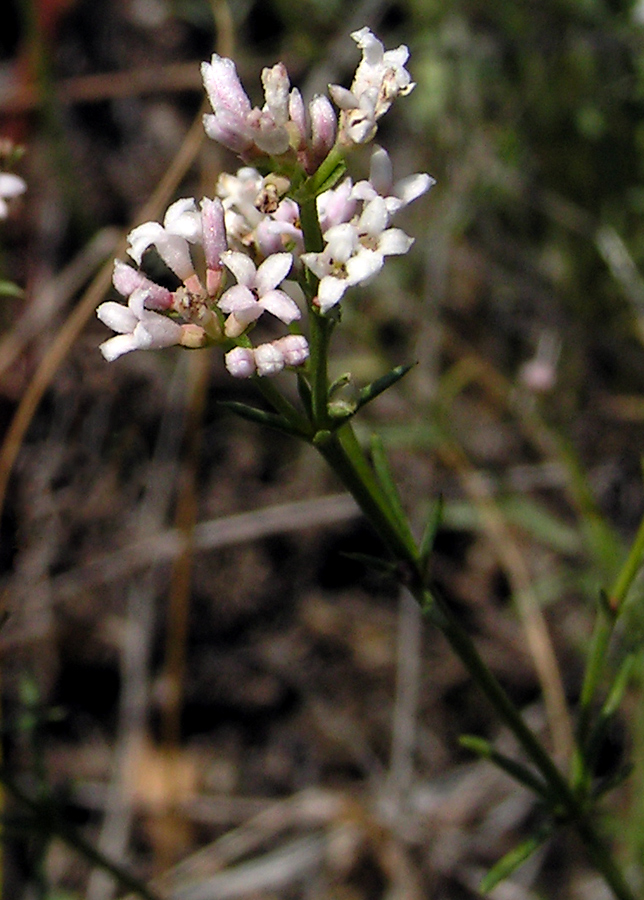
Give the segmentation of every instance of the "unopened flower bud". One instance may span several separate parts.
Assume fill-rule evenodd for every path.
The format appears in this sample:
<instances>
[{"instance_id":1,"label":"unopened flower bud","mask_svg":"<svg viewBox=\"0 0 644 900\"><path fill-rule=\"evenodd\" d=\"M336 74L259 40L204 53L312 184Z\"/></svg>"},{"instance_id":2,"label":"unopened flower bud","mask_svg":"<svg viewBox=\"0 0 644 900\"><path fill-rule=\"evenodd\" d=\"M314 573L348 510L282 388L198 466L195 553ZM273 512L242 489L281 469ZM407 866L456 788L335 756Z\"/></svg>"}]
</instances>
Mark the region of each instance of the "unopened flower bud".
<instances>
[{"instance_id":1,"label":"unopened flower bud","mask_svg":"<svg viewBox=\"0 0 644 900\"><path fill-rule=\"evenodd\" d=\"M225 355L225 365L231 375L238 378L247 378L253 375L256 370L255 360L253 350L249 348L239 347L235 347Z\"/></svg>"},{"instance_id":2,"label":"unopened flower bud","mask_svg":"<svg viewBox=\"0 0 644 900\"><path fill-rule=\"evenodd\" d=\"M219 198L204 198L201 202L201 211L203 238L203 245L207 270L222 270L221 254L228 250L225 225L223 204ZM209 287L208 292L212 295Z\"/></svg>"},{"instance_id":3,"label":"unopened flower bud","mask_svg":"<svg viewBox=\"0 0 644 900\"><path fill-rule=\"evenodd\" d=\"M309 348L307 340L303 335L289 334L273 343L277 346L283 357L285 366L301 366L308 358L309 354Z\"/></svg>"},{"instance_id":4,"label":"unopened flower bud","mask_svg":"<svg viewBox=\"0 0 644 900\"><path fill-rule=\"evenodd\" d=\"M334 109L326 96L316 95L309 104L309 113L311 121L312 139L312 151L315 157L321 161L331 150L335 142L337 127L337 119Z\"/></svg>"},{"instance_id":5,"label":"unopened flower bud","mask_svg":"<svg viewBox=\"0 0 644 900\"><path fill-rule=\"evenodd\" d=\"M283 369L285 362L284 356L276 342L263 344L255 348L254 355L257 368L257 374L261 376L268 376L275 375Z\"/></svg>"}]
</instances>

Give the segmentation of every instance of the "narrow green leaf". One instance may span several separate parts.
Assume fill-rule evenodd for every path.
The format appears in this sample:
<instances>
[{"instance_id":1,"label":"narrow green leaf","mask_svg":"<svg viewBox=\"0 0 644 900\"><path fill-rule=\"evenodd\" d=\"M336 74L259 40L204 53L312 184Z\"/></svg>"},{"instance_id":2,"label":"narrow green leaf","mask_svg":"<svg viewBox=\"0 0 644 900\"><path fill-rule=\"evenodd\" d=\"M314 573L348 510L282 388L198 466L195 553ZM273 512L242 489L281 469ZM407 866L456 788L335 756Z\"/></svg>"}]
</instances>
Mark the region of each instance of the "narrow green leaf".
<instances>
[{"instance_id":1,"label":"narrow green leaf","mask_svg":"<svg viewBox=\"0 0 644 900\"><path fill-rule=\"evenodd\" d=\"M255 408L239 402L233 401L220 401L219 405L224 407L230 410L239 416L251 422L278 430L284 433L300 436L300 432L289 423L287 419L279 415Z\"/></svg>"},{"instance_id":2,"label":"narrow green leaf","mask_svg":"<svg viewBox=\"0 0 644 900\"><path fill-rule=\"evenodd\" d=\"M403 508L398 490L391 472L382 440L379 435L373 435L371 441L371 451L374 468L381 486L388 500L392 512L397 522L401 534L409 546L415 548L415 541L410 528L408 519Z\"/></svg>"},{"instance_id":3,"label":"narrow green leaf","mask_svg":"<svg viewBox=\"0 0 644 900\"><path fill-rule=\"evenodd\" d=\"M352 376L350 372L342 374L332 382L329 388L328 395L331 398L340 390L348 385L352 381Z\"/></svg>"},{"instance_id":4,"label":"narrow green leaf","mask_svg":"<svg viewBox=\"0 0 644 900\"><path fill-rule=\"evenodd\" d=\"M483 893L487 893L508 877L534 854L545 842L550 836L552 828L544 827L544 828L507 853L502 859L497 862L480 883L480 889Z\"/></svg>"},{"instance_id":5,"label":"narrow green leaf","mask_svg":"<svg viewBox=\"0 0 644 900\"><path fill-rule=\"evenodd\" d=\"M460 745L471 751L481 758L488 760L502 770L512 778L520 783L549 803L551 799L547 786L537 775L520 763L500 753L486 740L477 736L469 735L462 735L459 739Z\"/></svg>"},{"instance_id":6,"label":"narrow green leaf","mask_svg":"<svg viewBox=\"0 0 644 900\"><path fill-rule=\"evenodd\" d=\"M415 363L398 366L360 390L358 398L357 409L361 408L399 381L417 364Z\"/></svg>"},{"instance_id":7,"label":"narrow green leaf","mask_svg":"<svg viewBox=\"0 0 644 900\"><path fill-rule=\"evenodd\" d=\"M636 652L630 652L622 661L615 677L610 687L609 693L602 710L602 714L609 717L615 714L618 710L629 682L639 654Z\"/></svg>"},{"instance_id":8,"label":"narrow green leaf","mask_svg":"<svg viewBox=\"0 0 644 900\"><path fill-rule=\"evenodd\" d=\"M300 372L297 372L297 378L298 392L303 405L309 418L311 417L312 403L311 387L307 376Z\"/></svg>"},{"instance_id":9,"label":"narrow green leaf","mask_svg":"<svg viewBox=\"0 0 644 900\"><path fill-rule=\"evenodd\" d=\"M442 521L444 505L442 495L439 495L436 502L432 504L420 545L420 567L425 581L429 573L429 565L436 537Z\"/></svg>"},{"instance_id":10,"label":"narrow green leaf","mask_svg":"<svg viewBox=\"0 0 644 900\"><path fill-rule=\"evenodd\" d=\"M612 608L608 594L602 587L599 592L599 605L609 620L614 622L616 618L615 610Z\"/></svg>"},{"instance_id":11,"label":"narrow green leaf","mask_svg":"<svg viewBox=\"0 0 644 900\"><path fill-rule=\"evenodd\" d=\"M622 662L612 682L606 699L595 721L588 731L586 739L582 746L583 759L587 768L591 773L595 770L607 732L617 713L638 657L637 653L629 653ZM602 793L610 789L606 788Z\"/></svg>"},{"instance_id":12,"label":"narrow green leaf","mask_svg":"<svg viewBox=\"0 0 644 900\"><path fill-rule=\"evenodd\" d=\"M346 163L341 153L334 149L329 154L313 175L303 182L292 195L298 204L317 197L321 193L335 186L346 172Z\"/></svg>"},{"instance_id":13,"label":"narrow green leaf","mask_svg":"<svg viewBox=\"0 0 644 900\"><path fill-rule=\"evenodd\" d=\"M291 191L290 195L300 206L310 200L315 200L320 194L336 185L346 172L346 163L341 153L333 149L314 174L299 184L295 189Z\"/></svg>"}]
</instances>

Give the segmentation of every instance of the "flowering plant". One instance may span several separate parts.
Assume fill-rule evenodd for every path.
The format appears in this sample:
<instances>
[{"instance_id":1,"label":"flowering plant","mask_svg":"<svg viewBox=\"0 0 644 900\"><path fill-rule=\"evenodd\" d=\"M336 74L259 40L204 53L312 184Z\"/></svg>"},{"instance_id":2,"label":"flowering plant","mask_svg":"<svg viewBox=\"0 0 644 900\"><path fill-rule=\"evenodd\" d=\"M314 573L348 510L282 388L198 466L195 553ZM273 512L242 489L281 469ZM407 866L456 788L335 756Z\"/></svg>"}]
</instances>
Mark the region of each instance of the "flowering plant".
<instances>
[{"instance_id":1,"label":"flowering plant","mask_svg":"<svg viewBox=\"0 0 644 900\"><path fill-rule=\"evenodd\" d=\"M349 401L339 395L346 378L331 383L328 376L329 348L350 289L367 283L381 271L388 257L408 253L414 240L393 224L398 211L427 192L434 180L423 172L395 182L388 152L377 145L371 153L369 178L353 182L345 163L352 150L375 139L379 121L396 99L413 91L406 46L387 51L367 27L351 34L362 53L350 89L331 84L328 97L316 96L306 105L282 63L262 71L265 105L253 108L231 61L215 54L201 69L212 111L203 118L206 134L238 155L243 165L235 174L221 174L213 198L181 198L169 207L162 222L140 224L128 236L128 254L138 267L116 260L112 282L128 305L109 301L100 305L96 314L117 333L100 346L108 362L135 349L220 346L231 377L251 379L270 408L227 404L245 418L301 438L317 449L349 490L384 543L390 557L368 561L393 576L412 593L429 620L439 628L522 748L524 760L509 759L480 738L464 738L465 746L487 758L535 794L543 811L543 827L492 869L483 886L488 889L512 872L564 822L576 830L594 863L617 899L632 900L636 896L611 854L595 822L596 805L603 788L596 776L597 748L629 678L628 658L606 689L607 701L598 704L608 641L623 610L624 601L644 558L644 527L640 532L610 595L599 611L581 698L578 735L569 774L563 771L522 717L480 655L467 633L431 578L432 547L441 514L438 503L418 541L402 507L381 443L375 438L369 456L353 431L352 419L361 408L405 376L411 366L399 366L357 391ZM143 272L149 250L153 248L175 278L174 290L155 282ZM284 370L295 374L300 401L296 406L270 378ZM255 340L256 329L263 329L263 338Z\"/></svg>"}]
</instances>

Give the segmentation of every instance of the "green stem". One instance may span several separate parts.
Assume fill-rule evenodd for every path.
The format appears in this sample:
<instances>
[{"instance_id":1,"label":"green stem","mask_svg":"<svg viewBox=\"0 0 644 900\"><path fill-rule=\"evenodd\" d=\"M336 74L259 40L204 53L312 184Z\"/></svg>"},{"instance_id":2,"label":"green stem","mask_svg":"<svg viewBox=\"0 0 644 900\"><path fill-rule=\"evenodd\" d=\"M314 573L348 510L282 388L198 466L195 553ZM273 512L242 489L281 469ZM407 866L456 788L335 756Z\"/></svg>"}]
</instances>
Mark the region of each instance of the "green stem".
<instances>
[{"instance_id":1,"label":"green stem","mask_svg":"<svg viewBox=\"0 0 644 900\"><path fill-rule=\"evenodd\" d=\"M311 401L312 415L318 431L330 429L333 425L328 413L328 400L329 382L327 366L328 350L334 321L324 318L317 310L312 308L310 312L309 350L309 363L311 375Z\"/></svg>"},{"instance_id":2,"label":"green stem","mask_svg":"<svg viewBox=\"0 0 644 900\"><path fill-rule=\"evenodd\" d=\"M611 608L618 617L624 601L630 588L641 568L644 561L644 518L643 518L626 560L616 580L609 598Z\"/></svg>"},{"instance_id":3,"label":"green stem","mask_svg":"<svg viewBox=\"0 0 644 900\"><path fill-rule=\"evenodd\" d=\"M569 822L576 830L594 864L618 900L637 900L578 798L540 741L525 723L521 715L477 650L471 638L458 622L445 602L422 583L418 553L401 532L370 466L358 444L351 426L348 422L340 429L315 442L317 448L351 493L388 548L404 567L404 580L429 618L444 634L456 654L502 720L512 732L528 757L541 774L548 787L551 811L557 820Z\"/></svg>"},{"instance_id":4,"label":"green stem","mask_svg":"<svg viewBox=\"0 0 644 900\"><path fill-rule=\"evenodd\" d=\"M313 302L318 290L319 279L310 270L306 268L305 281L309 311L309 370L311 374L311 402L313 419L317 430L329 429L331 424L328 412L328 394L329 384L327 364L329 345L334 325L334 319L323 316ZM317 211L317 198L313 196L300 200L300 217L306 252L320 252L325 248Z\"/></svg>"},{"instance_id":5,"label":"green stem","mask_svg":"<svg viewBox=\"0 0 644 900\"><path fill-rule=\"evenodd\" d=\"M418 581L418 563L417 552L410 539L402 534L388 500L381 488L372 469L361 448L350 423L346 423L335 431L320 434L314 442L315 446L352 495L375 530L392 553L406 567L406 575L410 581Z\"/></svg>"}]
</instances>

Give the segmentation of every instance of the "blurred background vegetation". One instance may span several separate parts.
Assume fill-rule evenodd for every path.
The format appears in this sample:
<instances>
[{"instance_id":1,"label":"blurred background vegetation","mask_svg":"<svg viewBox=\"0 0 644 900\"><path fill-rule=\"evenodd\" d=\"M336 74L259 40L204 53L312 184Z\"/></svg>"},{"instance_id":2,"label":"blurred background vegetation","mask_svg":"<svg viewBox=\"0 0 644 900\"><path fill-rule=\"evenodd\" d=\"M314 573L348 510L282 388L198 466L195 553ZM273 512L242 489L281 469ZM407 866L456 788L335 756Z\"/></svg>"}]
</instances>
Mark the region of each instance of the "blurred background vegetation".
<instances>
[{"instance_id":1,"label":"blurred background vegetation","mask_svg":"<svg viewBox=\"0 0 644 900\"><path fill-rule=\"evenodd\" d=\"M96 349L105 332L91 312L110 289L100 271L178 156L202 101L198 64L234 35L234 56L245 87L258 102L261 68L281 58L306 95L349 80L359 57L348 33L366 24L390 47L408 44L416 89L386 116L379 134L399 176L428 170L438 183L400 222L417 239L410 257L389 262L381 278L347 300L335 346L335 374L351 371L360 385L396 363L418 362L394 395L381 397L361 426L384 434L408 509L419 527L438 493L445 497L445 519L437 545L435 577L471 626L503 683L564 757L569 747L568 705L574 710L593 612L601 587L609 588L642 514L641 466L644 407L644 4L630 0L362 0L242 0L226 5L194 0L5 0L0 9L0 134L27 147L18 169L30 187L0 231L0 276L24 287L24 298L3 298L0 307L0 477L8 479L0 530L5 757L12 772L31 774L25 784L56 802L112 855L151 877L206 846L215 862L173 872L173 890L226 875L226 867L298 859L291 881L248 883L245 894L210 880L209 897L475 898L479 875L533 826L539 811L457 746L462 730L498 737L496 727L436 636L423 631L395 591L341 552L372 552L373 537L339 505L327 526L314 516L294 533L287 510L275 532L251 525L247 536L193 544L191 554L142 548L142 538L217 520L221 534L233 514L336 493L338 488L308 452L232 419L218 399L249 399L247 385L230 383L216 354L196 367L181 353L132 355L107 368ZM57 844L19 832L21 807L9 802L4 897L108 897L112 888ZM623 860L644 865L644 710L636 685L603 750L607 778L632 758L636 772L610 803ZM564 842L546 848L500 897L603 898L582 853ZM211 194L218 173L238 163L204 140L184 174L147 217L159 218L173 197ZM616 661L642 639L636 596L629 625L612 651ZM247 841L235 856L220 843L235 826ZM295 802L308 788L328 792L310 797L309 818ZM120 810L122 844L105 831ZM353 177L364 177L368 156L350 162Z\"/></svg>"}]
</instances>

